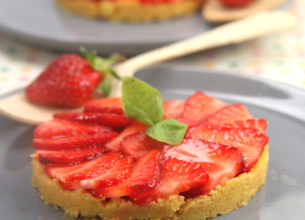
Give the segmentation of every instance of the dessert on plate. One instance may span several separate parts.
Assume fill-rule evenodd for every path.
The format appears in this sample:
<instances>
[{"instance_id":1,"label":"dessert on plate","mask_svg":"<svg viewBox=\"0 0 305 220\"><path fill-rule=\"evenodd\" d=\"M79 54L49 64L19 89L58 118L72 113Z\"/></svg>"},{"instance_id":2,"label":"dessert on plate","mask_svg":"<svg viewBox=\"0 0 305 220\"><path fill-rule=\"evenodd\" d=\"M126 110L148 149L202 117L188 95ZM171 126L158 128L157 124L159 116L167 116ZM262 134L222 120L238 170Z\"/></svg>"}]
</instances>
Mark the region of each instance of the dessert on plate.
<instances>
[{"instance_id":1,"label":"dessert on plate","mask_svg":"<svg viewBox=\"0 0 305 220\"><path fill-rule=\"evenodd\" d=\"M45 203L60 207L67 213L76 217L80 216L90 218L99 217L106 220L141 219L204 219L226 214L248 203L265 182L268 159L268 138L265 133L267 122L262 119L254 119L243 104L229 105L200 91L196 92L185 101L177 100L164 101L158 91L141 81L131 77L123 77L122 98L107 98L88 101L83 112L74 113L68 112L55 114L53 120L40 125L34 131L33 147L36 151L32 162L33 170L32 183L38 190Z\"/></svg>"},{"instance_id":2,"label":"dessert on plate","mask_svg":"<svg viewBox=\"0 0 305 220\"><path fill-rule=\"evenodd\" d=\"M70 12L83 16L91 18L103 18L114 21L149 22L147 21L161 20L165 20L177 17L184 16L188 15L200 10L205 0L56 0L56 3L62 8Z\"/></svg>"}]
</instances>

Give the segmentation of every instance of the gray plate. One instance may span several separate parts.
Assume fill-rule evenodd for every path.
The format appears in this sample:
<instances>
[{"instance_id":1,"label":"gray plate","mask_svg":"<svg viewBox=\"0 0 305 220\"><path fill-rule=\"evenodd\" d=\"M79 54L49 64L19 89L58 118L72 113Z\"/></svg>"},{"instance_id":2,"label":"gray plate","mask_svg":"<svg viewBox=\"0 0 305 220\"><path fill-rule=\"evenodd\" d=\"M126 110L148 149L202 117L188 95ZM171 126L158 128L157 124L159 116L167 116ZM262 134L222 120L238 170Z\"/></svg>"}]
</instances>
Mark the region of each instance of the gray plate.
<instances>
[{"instance_id":1,"label":"gray plate","mask_svg":"<svg viewBox=\"0 0 305 220\"><path fill-rule=\"evenodd\" d=\"M132 55L144 52L180 40L205 32L213 28L213 26L205 22L199 14L184 18L175 19L167 22L143 24L113 23L101 20L94 20L86 19L67 13L56 7L54 0L28 0L24 1L16 0L0 0L0 30L8 34L26 42L43 48L53 49L67 52L71 52L79 51L79 47L82 45L91 50L95 49L102 54L110 54L115 52L119 52L126 55ZM285 4L280 7L285 8L291 0L287 0Z\"/></svg>"},{"instance_id":2,"label":"gray plate","mask_svg":"<svg viewBox=\"0 0 305 220\"><path fill-rule=\"evenodd\" d=\"M144 70L136 74L137 77L158 88L165 99L185 99L195 91L200 90L219 98L229 103L244 103L255 118L265 118L269 122L267 133L270 139L270 159L267 179L266 183L256 196L250 200L249 204L227 215L215 218L221 220L284 220L288 219L299 220L304 220L305 212L305 147L304 143L305 131L305 91L279 83L251 77L207 71L201 69L156 67ZM10 220L23 219L36 220L48 220L63 219L62 212L44 204L40 199L38 192L31 187L31 177L30 154L34 152L31 146L32 134L34 127L16 122L0 115L0 158L1 162L0 171L0 190L1 194L0 201L0 207L1 219Z\"/></svg>"}]
</instances>

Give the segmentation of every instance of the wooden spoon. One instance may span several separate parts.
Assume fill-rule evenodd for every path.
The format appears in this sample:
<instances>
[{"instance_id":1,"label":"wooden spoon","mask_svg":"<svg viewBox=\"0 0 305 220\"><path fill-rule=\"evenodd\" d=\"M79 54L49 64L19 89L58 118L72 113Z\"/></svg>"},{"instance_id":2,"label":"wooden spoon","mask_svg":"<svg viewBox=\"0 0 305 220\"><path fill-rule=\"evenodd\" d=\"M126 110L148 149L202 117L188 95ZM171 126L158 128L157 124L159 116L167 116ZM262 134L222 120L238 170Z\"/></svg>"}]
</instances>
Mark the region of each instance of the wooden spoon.
<instances>
[{"instance_id":1,"label":"wooden spoon","mask_svg":"<svg viewBox=\"0 0 305 220\"><path fill-rule=\"evenodd\" d=\"M251 4L244 7L237 8L227 7L222 4L219 0L208 0L202 10L203 17L208 21L213 22L219 23L222 22L227 22L243 18L251 15L258 12L263 11L269 10L275 8L283 3L286 0L256 0L252 3Z\"/></svg>"},{"instance_id":2,"label":"wooden spoon","mask_svg":"<svg viewBox=\"0 0 305 220\"><path fill-rule=\"evenodd\" d=\"M220 26L206 33L154 50L134 57L115 66L115 70L121 77L126 76L133 76L136 71L142 68L159 62L178 57L207 49L234 43L238 43L250 39L263 35L284 29L291 28L296 26L296 19L291 13L278 11L276 12L265 12L257 14L247 18ZM67 111L68 109L50 107L38 105L28 102L23 94L17 94L0 101L0 113L18 121L31 124L38 124L52 119L53 114L57 112ZM121 81L114 79L112 83L113 85L111 96L121 96ZM76 111L81 111L81 109L73 109Z\"/></svg>"}]
</instances>

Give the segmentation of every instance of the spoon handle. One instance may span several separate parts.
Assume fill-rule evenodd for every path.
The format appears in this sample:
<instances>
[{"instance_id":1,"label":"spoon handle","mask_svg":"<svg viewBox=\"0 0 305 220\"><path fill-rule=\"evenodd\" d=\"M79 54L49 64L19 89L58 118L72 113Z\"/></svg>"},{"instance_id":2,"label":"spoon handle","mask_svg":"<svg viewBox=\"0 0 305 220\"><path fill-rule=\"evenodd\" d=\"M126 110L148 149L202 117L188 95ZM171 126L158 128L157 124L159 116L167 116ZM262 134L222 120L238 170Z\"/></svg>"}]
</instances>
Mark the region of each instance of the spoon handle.
<instances>
[{"instance_id":1,"label":"spoon handle","mask_svg":"<svg viewBox=\"0 0 305 220\"><path fill-rule=\"evenodd\" d=\"M200 51L212 48L229 44L238 43L253 38L266 34L285 29L295 27L296 25L296 18L289 12L278 11L274 12L262 12L246 18L220 26L206 33L157 49L134 57L120 64L116 68L116 70L120 76L131 76L138 70L153 64L179 57Z\"/></svg>"}]
</instances>

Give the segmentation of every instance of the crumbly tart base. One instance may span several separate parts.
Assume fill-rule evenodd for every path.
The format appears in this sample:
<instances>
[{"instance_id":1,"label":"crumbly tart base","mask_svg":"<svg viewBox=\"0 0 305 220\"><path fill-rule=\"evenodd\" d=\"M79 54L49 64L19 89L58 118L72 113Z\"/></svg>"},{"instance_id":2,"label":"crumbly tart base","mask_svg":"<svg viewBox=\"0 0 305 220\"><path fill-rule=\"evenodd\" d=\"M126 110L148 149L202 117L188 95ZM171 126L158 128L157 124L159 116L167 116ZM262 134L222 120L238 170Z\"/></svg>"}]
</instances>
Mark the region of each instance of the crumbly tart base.
<instances>
[{"instance_id":1,"label":"crumbly tart base","mask_svg":"<svg viewBox=\"0 0 305 220\"><path fill-rule=\"evenodd\" d=\"M177 17L184 16L188 15L200 10L205 0L184 0L168 3L157 3L151 4L147 3L143 4L137 1L104 0L100 1L76 0L55 0L58 5L62 8L68 11L85 17L92 18L103 18L114 21L144 22L148 22L158 20L166 20Z\"/></svg>"},{"instance_id":2,"label":"crumbly tart base","mask_svg":"<svg viewBox=\"0 0 305 220\"><path fill-rule=\"evenodd\" d=\"M80 216L92 218L99 217L105 220L122 220L139 219L162 220L203 220L207 218L213 218L217 216L226 214L242 206L245 206L248 202L262 186L265 182L269 156L268 149L266 145L264 151L257 164L253 167L249 173L244 173L220 185L208 195L201 196L194 198L185 200L183 196L173 195L166 199L161 199L143 206L138 206L131 202L120 198L108 199L103 198L99 199L95 198L89 193L84 190L67 190L61 187L58 180L50 178L44 171L44 166L34 159L32 162L33 170L32 183L39 191L42 199L47 204L62 208L67 213L75 217Z\"/></svg>"}]
</instances>

